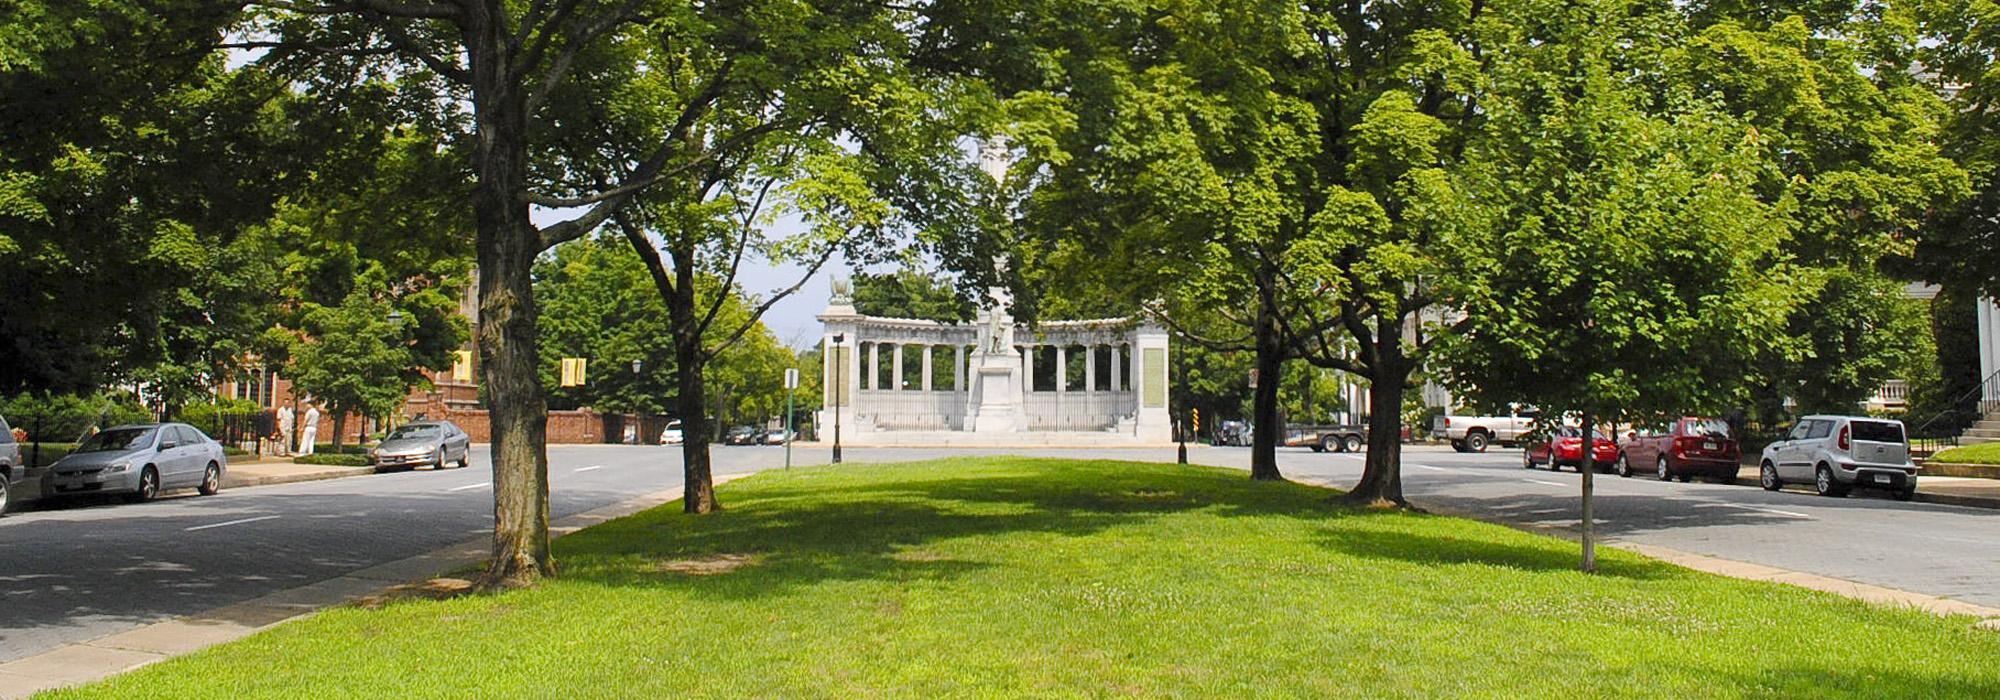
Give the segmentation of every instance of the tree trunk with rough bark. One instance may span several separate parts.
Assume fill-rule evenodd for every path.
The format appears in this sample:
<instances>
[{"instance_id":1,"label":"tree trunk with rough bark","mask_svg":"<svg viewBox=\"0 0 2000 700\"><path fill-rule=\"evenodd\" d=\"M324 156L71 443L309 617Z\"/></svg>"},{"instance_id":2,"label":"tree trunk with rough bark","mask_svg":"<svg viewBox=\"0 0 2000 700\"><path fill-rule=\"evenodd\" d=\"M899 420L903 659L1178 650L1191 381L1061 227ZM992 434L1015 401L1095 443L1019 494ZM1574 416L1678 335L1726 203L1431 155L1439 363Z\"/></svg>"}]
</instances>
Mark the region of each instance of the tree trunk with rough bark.
<instances>
[{"instance_id":1,"label":"tree trunk with rough bark","mask_svg":"<svg viewBox=\"0 0 2000 700\"><path fill-rule=\"evenodd\" d=\"M711 432L704 376L706 357L702 343L702 331L697 314L696 281L693 269L695 251L689 246L675 245L673 250L675 282L668 304L674 342L678 394L677 399L685 437L682 450L684 473L684 512L695 514L711 513L720 507L715 495L711 466L710 439Z\"/></svg>"},{"instance_id":2,"label":"tree trunk with rough bark","mask_svg":"<svg viewBox=\"0 0 2000 700\"><path fill-rule=\"evenodd\" d=\"M1403 507L1409 505L1402 492L1401 469L1402 400L1414 363L1405 357L1401 343L1400 324L1391 319L1377 322L1372 341L1374 361L1369 367L1369 388L1368 445L1362 478L1346 497L1349 502L1370 507L1392 506Z\"/></svg>"},{"instance_id":3,"label":"tree trunk with rough bark","mask_svg":"<svg viewBox=\"0 0 2000 700\"><path fill-rule=\"evenodd\" d=\"M469 2L459 4L478 133L472 162L477 180L472 195L477 235L479 327L477 336L490 419L495 523L493 558L480 583L487 588L525 587L555 572L550 552L546 442L546 398L539 379L531 266L542 249L539 230L533 225L522 193L526 192L527 110L525 95L509 74L507 19L501 2Z\"/></svg>"},{"instance_id":4,"label":"tree trunk with rough bark","mask_svg":"<svg viewBox=\"0 0 2000 700\"><path fill-rule=\"evenodd\" d=\"M1276 462L1276 448L1285 430L1279 411L1279 390L1282 380L1282 364L1286 354L1280 330L1268 304L1260 304L1254 330L1255 362L1257 381L1253 396L1253 433L1251 461L1251 479L1256 480L1284 480Z\"/></svg>"}]
</instances>

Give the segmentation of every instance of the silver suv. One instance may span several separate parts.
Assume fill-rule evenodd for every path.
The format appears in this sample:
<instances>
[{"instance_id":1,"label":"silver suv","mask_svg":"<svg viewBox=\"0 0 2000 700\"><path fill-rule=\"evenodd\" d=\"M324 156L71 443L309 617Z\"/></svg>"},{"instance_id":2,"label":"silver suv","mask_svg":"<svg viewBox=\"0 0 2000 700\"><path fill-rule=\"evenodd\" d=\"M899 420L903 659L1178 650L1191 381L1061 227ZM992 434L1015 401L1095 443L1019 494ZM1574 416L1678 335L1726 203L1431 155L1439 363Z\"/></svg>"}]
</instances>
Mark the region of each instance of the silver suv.
<instances>
[{"instance_id":1,"label":"silver suv","mask_svg":"<svg viewBox=\"0 0 2000 700\"><path fill-rule=\"evenodd\" d=\"M1766 447L1763 452L1760 466L1761 484L1766 490L1777 490L1785 483L1810 482L1821 496L1844 497L1855 487L1887 489L1899 500L1910 500L1915 494L1919 468L1910 461L1904 424L1900 421L1856 416L1813 415L1802 418L1787 437Z\"/></svg>"}]
</instances>

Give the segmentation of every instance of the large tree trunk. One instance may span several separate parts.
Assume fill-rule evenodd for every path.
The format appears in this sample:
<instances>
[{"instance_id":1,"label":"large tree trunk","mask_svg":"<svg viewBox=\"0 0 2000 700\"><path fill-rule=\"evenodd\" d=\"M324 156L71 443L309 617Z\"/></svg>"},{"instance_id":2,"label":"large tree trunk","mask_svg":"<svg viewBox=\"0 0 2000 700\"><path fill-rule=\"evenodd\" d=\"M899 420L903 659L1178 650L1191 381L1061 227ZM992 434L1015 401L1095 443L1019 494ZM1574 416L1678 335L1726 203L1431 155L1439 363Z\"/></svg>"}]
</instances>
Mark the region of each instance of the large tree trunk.
<instances>
[{"instance_id":1,"label":"large tree trunk","mask_svg":"<svg viewBox=\"0 0 2000 700\"><path fill-rule=\"evenodd\" d=\"M695 253L691 246L674 245L671 252L674 259L675 286L669 297L669 313L673 336L677 371L678 404L683 425L684 512L692 514L709 513L719 509L712 478L710 444L710 421L708 417L704 378L705 362L697 304L693 257Z\"/></svg>"},{"instance_id":2,"label":"large tree trunk","mask_svg":"<svg viewBox=\"0 0 2000 700\"><path fill-rule=\"evenodd\" d=\"M331 442L332 447L331 452L336 455L340 454L343 446L343 441L346 413L345 411L335 411L333 423L334 429Z\"/></svg>"},{"instance_id":3,"label":"large tree trunk","mask_svg":"<svg viewBox=\"0 0 2000 700\"><path fill-rule=\"evenodd\" d=\"M550 550L546 442L546 398L537 372L536 311L532 293L531 265L543 247L522 195L526 191L527 121L525 96L510 76L507 23L501 2L462 2L460 22L467 51L477 132L473 164L477 181L473 191L479 295L478 347L490 414L495 523L493 557L481 583L490 589L527 586L555 572Z\"/></svg>"},{"instance_id":4,"label":"large tree trunk","mask_svg":"<svg viewBox=\"0 0 2000 700\"><path fill-rule=\"evenodd\" d=\"M1251 479L1256 480L1284 480L1276 462L1276 448L1285 430L1279 410L1279 391L1282 380L1282 369L1285 352L1277 323L1269 304L1260 304L1254 331L1257 383L1254 390L1252 419L1254 426L1251 457Z\"/></svg>"},{"instance_id":5,"label":"large tree trunk","mask_svg":"<svg viewBox=\"0 0 2000 700\"><path fill-rule=\"evenodd\" d=\"M1373 339L1366 340L1373 345L1375 361L1367 367L1370 373L1367 449L1362 477L1346 497L1349 502L1372 507L1409 505L1402 492L1400 459L1402 424L1402 400L1414 363L1404 357L1399 324L1392 320L1378 322Z\"/></svg>"}]
</instances>

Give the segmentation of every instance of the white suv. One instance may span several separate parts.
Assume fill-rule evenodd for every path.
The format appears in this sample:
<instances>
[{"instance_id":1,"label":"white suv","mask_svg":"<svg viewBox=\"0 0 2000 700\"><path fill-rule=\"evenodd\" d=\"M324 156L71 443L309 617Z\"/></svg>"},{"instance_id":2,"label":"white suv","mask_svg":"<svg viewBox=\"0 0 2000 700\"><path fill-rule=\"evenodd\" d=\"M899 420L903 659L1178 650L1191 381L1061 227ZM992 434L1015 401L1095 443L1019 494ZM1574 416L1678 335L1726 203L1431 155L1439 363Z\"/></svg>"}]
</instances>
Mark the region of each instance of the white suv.
<instances>
[{"instance_id":1,"label":"white suv","mask_svg":"<svg viewBox=\"0 0 2000 700\"><path fill-rule=\"evenodd\" d=\"M1788 482L1811 482L1819 495L1843 497L1854 487L1887 489L1899 500L1910 500L1916 491L1918 467L1910 461L1905 429L1901 421L1853 416L1814 415L1802 418L1787 437L1768 446L1763 450L1760 469L1762 487L1775 491Z\"/></svg>"}]
</instances>

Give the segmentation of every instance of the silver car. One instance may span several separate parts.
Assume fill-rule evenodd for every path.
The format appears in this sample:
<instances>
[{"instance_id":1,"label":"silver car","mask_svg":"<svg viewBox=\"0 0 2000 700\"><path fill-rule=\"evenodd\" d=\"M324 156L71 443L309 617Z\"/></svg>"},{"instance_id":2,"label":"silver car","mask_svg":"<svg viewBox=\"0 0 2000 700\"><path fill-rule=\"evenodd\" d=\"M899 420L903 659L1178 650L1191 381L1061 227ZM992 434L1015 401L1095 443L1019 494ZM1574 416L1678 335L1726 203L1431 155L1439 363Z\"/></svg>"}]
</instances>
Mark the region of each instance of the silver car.
<instances>
[{"instance_id":1,"label":"silver car","mask_svg":"<svg viewBox=\"0 0 2000 700\"><path fill-rule=\"evenodd\" d=\"M378 446L370 451L370 463L379 471L411 469L427 465L441 470L451 465L462 467L469 465L470 443L469 436L456 425L448 421L426 421L406 424L395 429L386 436Z\"/></svg>"},{"instance_id":2,"label":"silver car","mask_svg":"<svg viewBox=\"0 0 2000 700\"><path fill-rule=\"evenodd\" d=\"M192 426L179 423L152 423L116 426L96 433L52 466L49 481L52 495L96 494L123 494L132 502L151 501L163 491L193 487L203 495L213 495L220 490L227 461L222 446Z\"/></svg>"},{"instance_id":3,"label":"silver car","mask_svg":"<svg viewBox=\"0 0 2000 700\"><path fill-rule=\"evenodd\" d=\"M13 489L25 479L27 468L22 459L22 455L10 428L3 417L0 417L0 515L4 515L10 505Z\"/></svg>"},{"instance_id":4,"label":"silver car","mask_svg":"<svg viewBox=\"0 0 2000 700\"><path fill-rule=\"evenodd\" d=\"M1761 484L1767 490L1777 490L1785 483L1811 482L1816 492L1823 496L1844 497L1854 488L1874 488L1890 491L1898 500L1911 500L1916 492L1920 468L1910 460L1906 432L1902 421L1857 416L1813 415L1801 418L1789 435L1765 448L1760 463Z\"/></svg>"}]
</instances>

